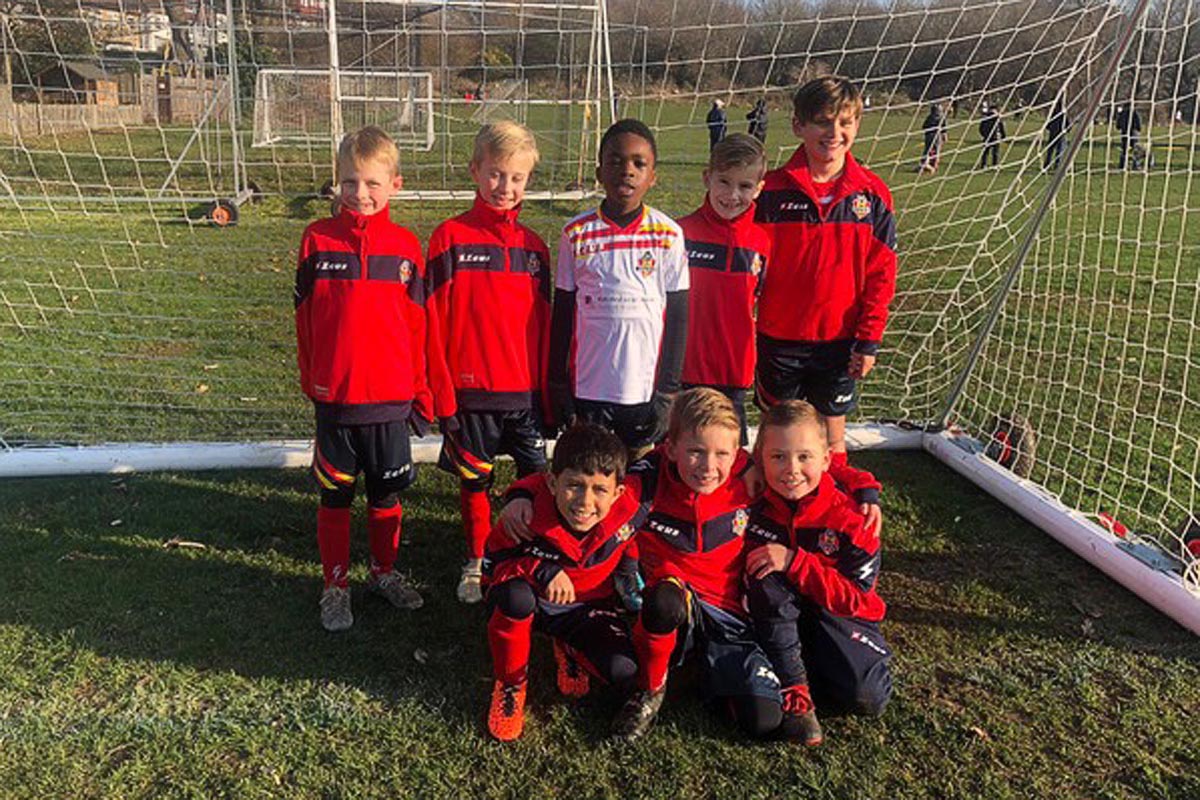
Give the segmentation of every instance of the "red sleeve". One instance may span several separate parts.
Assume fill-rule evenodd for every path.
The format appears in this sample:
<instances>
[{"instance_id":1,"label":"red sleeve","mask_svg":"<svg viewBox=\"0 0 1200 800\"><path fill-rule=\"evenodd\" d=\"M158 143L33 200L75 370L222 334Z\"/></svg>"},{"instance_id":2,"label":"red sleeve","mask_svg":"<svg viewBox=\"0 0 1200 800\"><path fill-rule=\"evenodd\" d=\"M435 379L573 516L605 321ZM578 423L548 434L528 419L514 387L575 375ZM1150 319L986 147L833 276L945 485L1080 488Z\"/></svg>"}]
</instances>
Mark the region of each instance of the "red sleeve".
<instances>
[{"instance_id":1,"label":"red sleeve","mask_svg":"<svg viewBox=\"0 0 1200 800\"><path fill-rule=\"evenodd\" d=\"M788 577L802 595L814 601L834 615L848 617L865 615L872 604L872 594L878 575L880 560L880 543L878 537L867 532L859 515L843 514L839 520L839 548L833 563L828 563L817 554L799 549L787 572Z\"/></svg>"},{"instance_id":2,"label":"red sleeve","mask_svg":"<svg viewBox=\"0 0 1200 800\"><path fill-rule=\"evenodd\" d=\"M433 400L428 383L426 351L427 345L427 318L425 306L425 263L418 240L412 235L412 255L415 262L415 273L409 281L404 311L405 318L408 326L412 351L411 357L414 393L413 408L419 415L428 420L433 420Z\"/></svg>"},{"instance_id":3,"label":"red sleeve","mask_svg":"<svg viewBox=\"0 0 1200 800\"><path fill-rule=\"evenodd\" d=\"M429 381L433 399L433 410L438 418L450 417L456 413L456 396L448 365L447 348L449 342L450 320L449 298L452 285L452 273L450 267L450 242L444 224L435 230L429 242L427 268L425 281L427 294L426 305L428 324L426 354L427 352Z\"/></svg>"},{"instance_id":4,"label":"red sleeve","mask_svg":"<svg viewBox=\"0 0 1200 800\"><path fill-rule=\"evenodd\" d=\"M890 193L883 187L875 202L877 206L871 241L868 251L859 305L859 311L855 338L860 342L877 345L882 339L888 316L888 307L894 295L897 268L895 219L892 211Z\"/></svg>"}]
</instances>

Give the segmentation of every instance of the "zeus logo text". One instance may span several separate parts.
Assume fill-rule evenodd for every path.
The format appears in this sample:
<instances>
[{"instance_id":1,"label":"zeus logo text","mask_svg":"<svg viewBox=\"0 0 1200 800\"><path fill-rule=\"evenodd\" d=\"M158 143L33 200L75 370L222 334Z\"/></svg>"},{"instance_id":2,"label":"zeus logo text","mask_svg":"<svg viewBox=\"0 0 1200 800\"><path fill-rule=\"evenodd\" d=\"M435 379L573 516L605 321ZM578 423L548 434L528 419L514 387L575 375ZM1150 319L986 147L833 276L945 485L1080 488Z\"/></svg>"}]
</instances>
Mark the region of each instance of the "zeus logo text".
<instances>
[{"instance_id":1,"label":"zeus logo text","mask_svg":"<svg viewBox=\"0 0 1200 800\"><path fill-rule=\"evenodd\" d=\"M458 257L458 263L485 263L490 261L491 257L487 254L471 254L460 254Z\"/></svg>"},{"instance_id":2,"label":"zeus logo text","mask_svg":"<svg viewBox=\"0 0 1200 800\"><path fill-rule=\"evenodd\" d=\"M796 211L808 209L808 203L802 202L788 201L780 204L780 209L784 211Z\"/></svg>"},{"instance_id":3,"label":"zeus logo text","mask_svg":"<svg viewBox=\"0 0 1200 800\"><path fill-rule=\"evenodd\" d=\"M315 269L319 272L329 272L344 271L349 269L349 264L341 262L337 262L321 260L316 263Z\"/></svg>"},{"instance_id":4,"label":"zeus logo text","mask_svg":"<svg viewBox=\"0 0 1200 800\"><path fill-rule=\"evenodd\" d=\"M769 530L757 524L751 524L748 529L748 533L752 536L764 540L772 542L778 542L782 540L782 537L774 531Z\"/></svg>"},{"instance_id":5,"label":"zeus logo text","mask_svg":"<svg viewBox=\"0 0 1200 800\"><path fill-rule=\"evenodd\" d=\"M693 250L689 250L688 255L689 259L712 261L716 261L716 254L711 252L706 252Z\"/></svg>"},{"instance_id":6,"label":"zeus logo text","mask_svg":"<svg viewBox=\"0 0 1200 800\"><path fill-rule=\"evenodd\" d=\"M665 536L674 537L681 535L681 531L679 529L654 520L649 520L646 527L655 532Z\"/></svg>"}]
</instances>

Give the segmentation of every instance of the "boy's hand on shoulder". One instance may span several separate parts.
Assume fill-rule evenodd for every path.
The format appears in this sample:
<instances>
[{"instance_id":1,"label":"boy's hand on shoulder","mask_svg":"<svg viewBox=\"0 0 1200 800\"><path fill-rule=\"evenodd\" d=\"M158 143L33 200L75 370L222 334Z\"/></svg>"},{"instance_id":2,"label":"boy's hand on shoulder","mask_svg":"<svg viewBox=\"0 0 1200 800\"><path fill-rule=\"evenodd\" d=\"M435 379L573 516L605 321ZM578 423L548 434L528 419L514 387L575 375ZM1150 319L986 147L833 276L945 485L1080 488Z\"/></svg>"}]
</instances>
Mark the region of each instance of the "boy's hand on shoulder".
<instances>
[{"instance_id":1,"label":"boy's hand on shoulder","mask_svg":"<svg viewBox=\"0 0 1200 800\"><path fill-rule=\"evenodd\" d=\"M878 503L872 503L864 502L859 504L858 508L864 519L864 529L878 537L882 531L882 516L881 505Z\"/></svg>"},{"instance_id":2,"label":"boy's hand on shoulder","mask_svg":"<svg viewBox=\"0 0 1200 800\"><path fill-rule=\"evenodd\" d=\"M559 571L549 583L544 592L545 599L555 604L567 604L575 602L575 592L573 583L565 571Z\"/></svg>"},{"instance_id":3,"label":"boy's hand on shoulder","mask_svg":"<svg viewBox=\"0 0 1200 800\"><path fill-rule=\"evenodd\" d=\"M778 543L769 543L756 548L749 553L746 558L746 569L748 574L755 579L762 579L773 572L786 572L797 553Z\"/></svg>"},{"instance_id":4,"label":"boy's hand on shoulder","mask_svg":"<svg viewBox=\"0 0 1200 800\"><path fill-rule=\"evenodd\" d=\"M876 361L876 356L857 352L853 352L851 355L848 372L850 377L856 379L861 379L866 377L873 368Z\"/></svg>"},{"instance_id":5,"label":"boy's hand on shoulder","mask_svg":"<svg viewBox=\"0 0 1200 800\"><path fill-rule=\"evenodd\" d=\"M533 515L533 505L531 501L522 497L516 497L505 504L498 515L497 523L508 537L516 544L534 539L534 532L528 527Z\"/></svg>"}]
</instances>

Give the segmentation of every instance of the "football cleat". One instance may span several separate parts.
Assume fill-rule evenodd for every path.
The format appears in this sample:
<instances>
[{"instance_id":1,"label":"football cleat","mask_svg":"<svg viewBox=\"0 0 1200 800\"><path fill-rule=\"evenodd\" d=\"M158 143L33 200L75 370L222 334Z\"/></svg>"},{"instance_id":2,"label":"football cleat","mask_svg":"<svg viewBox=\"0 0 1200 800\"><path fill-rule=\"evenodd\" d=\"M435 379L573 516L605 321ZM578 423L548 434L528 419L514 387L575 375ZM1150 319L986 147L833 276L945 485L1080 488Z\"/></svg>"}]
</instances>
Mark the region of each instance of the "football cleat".
<instances>
[{"instance_id":1,"label":"football cleat","mask_svg":"<svg viewBox=\"0 0 1200 800\"><path fill-rule=\"evenodd\" d=\"M814 747L823 743L824 737L807 684L797 684L782 689L783 719L780 729L782 736L787 740L801 743L806 746Z\"/></svg>"},{"instance_id":2,"label":"football cleat","mask_svg":"<svg viewBox=\"0 0 1200 800\"><path fill-rule=\"evenodd\" d=\"M482 571L482 559L469 559L463 567L456 591L457 600L467 604L479 603L483 598L481 585Z\"/></svg>"},{"instance_id":3,"label":"football cleat","mask_svg":"<svg viewBox=\"0 0 1200 800\"><path fill-rule=\"evenodd\" d=\"M587 694L590 688L590 679L586 670L579 662L573 649L555 638L552 642L554 658L556 663L556 676L557 688L562 695L571 698L582 698Z\"/></svg>"},{"instance_id":4,"label":"football cleat","mask_svg":"<svg viewBox=\"0 0 1200 800\"><path fill-rule=\"evenodd\" d=\"M323 591L319 602L322 626L328 631L332 632L345 631L353 626L353 618L351 610L351 598L348 588L336 586L328 586Z\"/></svg>"},{"instance_id":5,"label":"football cleat","mask_svg":"<svg viewBox=\"0 0 1200 800\"><path fill-rule=\"evenodd\" d=\"M637 689L627 700L615 717L612 728L612 734L615 739L627 742L635 741L645 735L650 729L661 708L665 695L665 686L655 691Z\"/></svg>"},{"instance_id":6,"label":"football cleat","mask_svg":"<svg viewBox=\"0 0 1200 800\"><path fill-rule=\"evenodd\" d=\"M524 709L527 681L511 684L505 684L497 679L493 685L488 716L488 731L498 741L511 741L520 737L523 731L524 719Z\"/></svg>"},{"instance_id":7,"label":"football cleat","mask_svg":"<svg viewBox=\"0 0 1200 800\"><path fill-rule=\"evenodd\" d=\"M407 583L403 577L396 571L392 570L387 572L371 575L367 585L368 590L383 597L396 608L411 610L419 608L423 605L423 599L419 593Z\"/></svg>"}]
</instances>

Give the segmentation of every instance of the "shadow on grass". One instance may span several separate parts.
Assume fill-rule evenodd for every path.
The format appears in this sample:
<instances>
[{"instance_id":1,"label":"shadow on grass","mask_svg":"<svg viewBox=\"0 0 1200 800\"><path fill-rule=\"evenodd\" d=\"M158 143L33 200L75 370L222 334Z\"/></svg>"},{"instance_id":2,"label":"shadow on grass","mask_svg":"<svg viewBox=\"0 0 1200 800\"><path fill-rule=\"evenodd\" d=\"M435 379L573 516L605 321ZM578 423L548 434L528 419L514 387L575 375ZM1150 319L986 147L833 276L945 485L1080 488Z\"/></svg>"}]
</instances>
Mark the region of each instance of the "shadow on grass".
<instances>
[{"instance_id":1,"label":"shadow on grass","mask_svg":"<svg viewBox=\"0 0 1200 800\"><path fill-rule=\"evenodd\" d=\"M228 670L247 677L333 681L359 688L389 704L407 696L437 707L448 720L475 723L489 687L482 609L458 605L453 593L460 565L461 535L446 515L458 511L447 486L426 476L405 498L406 518L400 568L415 573L427 603L418 611L400 611L362 590L367 552L362 507L356 507L352 539L355 627L345 634L331 635L320 627L317 602L321 585L314 531L316 496L304 473L234 473L24 481L0 488L0 504L10 511L0 523L0 556L9 566L9 601L0 611L0 623L28 626L49 637L69 636L74 643L108 657L168 661L208 671ZM205 546L163 546L173 538Z\"/></svg>"}]
</instances>

